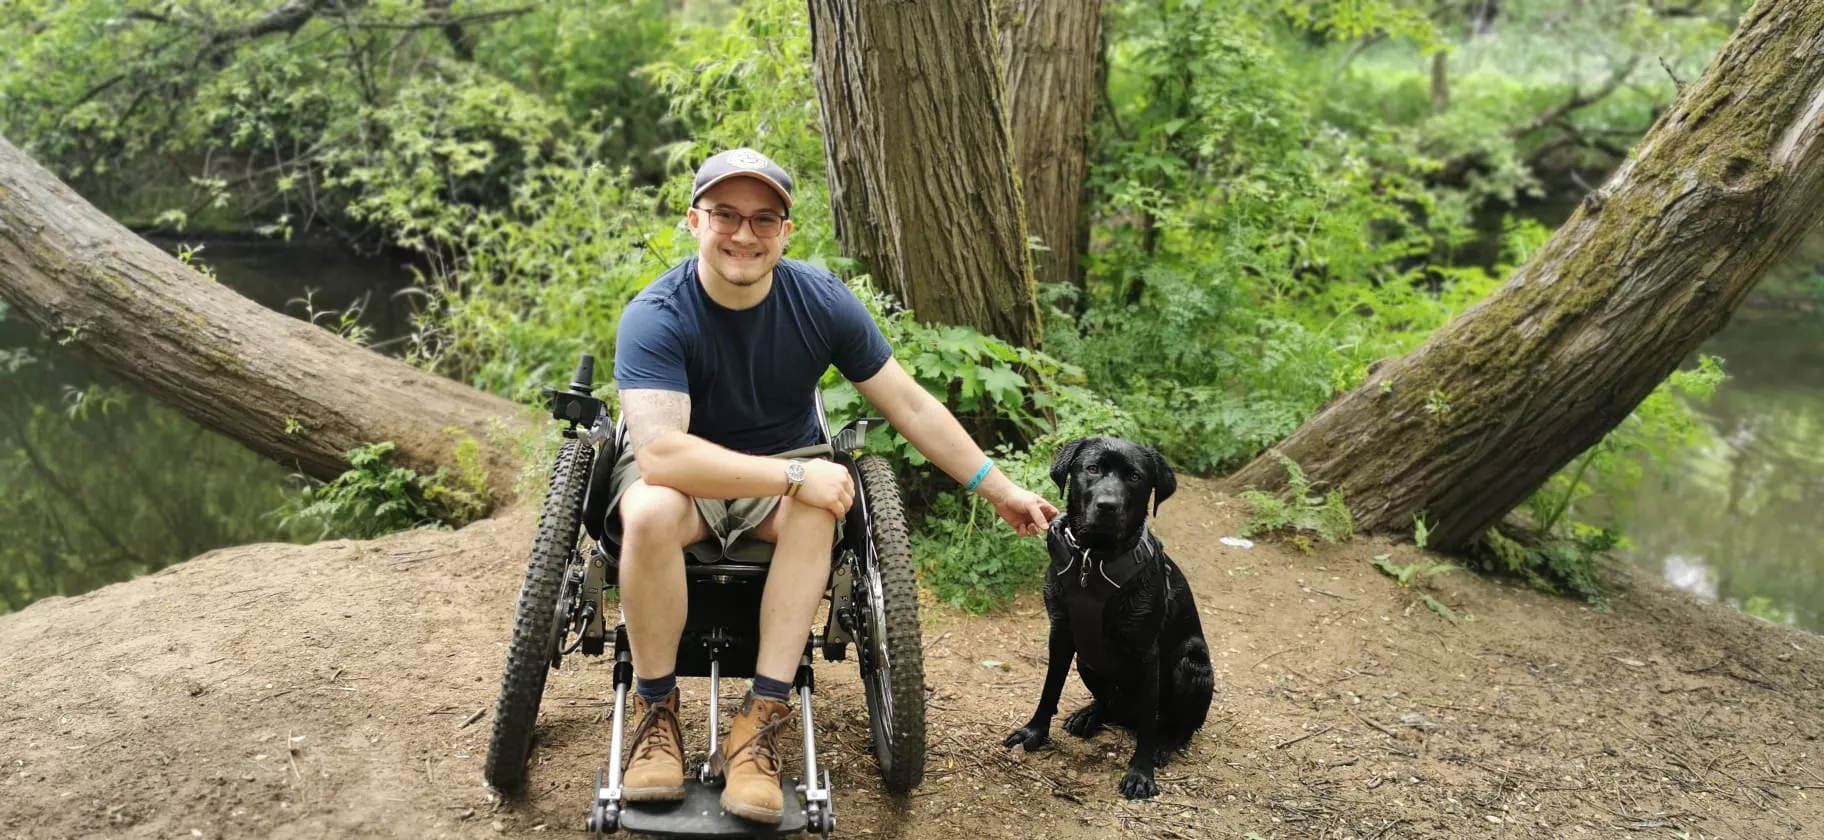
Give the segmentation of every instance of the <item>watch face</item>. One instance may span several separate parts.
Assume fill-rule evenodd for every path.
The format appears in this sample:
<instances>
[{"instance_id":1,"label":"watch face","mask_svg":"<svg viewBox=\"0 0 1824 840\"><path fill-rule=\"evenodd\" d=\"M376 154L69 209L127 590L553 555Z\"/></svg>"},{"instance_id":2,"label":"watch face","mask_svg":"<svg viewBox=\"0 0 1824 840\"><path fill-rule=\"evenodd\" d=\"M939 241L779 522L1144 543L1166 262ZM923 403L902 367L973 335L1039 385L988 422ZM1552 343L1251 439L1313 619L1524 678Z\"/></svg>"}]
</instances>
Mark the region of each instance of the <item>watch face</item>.
<instances>
[{"instance_id":1,"label":"watch face","mask_svg":"<svg viewBox=\"0 0 1824 840\"><path fill-rule=\"evenodd\" d=\"M805 469L803 464L798 461L788 462L786 469L788 478L792 480L802 480L805 475Z\"/></svg>"}]
</instances>

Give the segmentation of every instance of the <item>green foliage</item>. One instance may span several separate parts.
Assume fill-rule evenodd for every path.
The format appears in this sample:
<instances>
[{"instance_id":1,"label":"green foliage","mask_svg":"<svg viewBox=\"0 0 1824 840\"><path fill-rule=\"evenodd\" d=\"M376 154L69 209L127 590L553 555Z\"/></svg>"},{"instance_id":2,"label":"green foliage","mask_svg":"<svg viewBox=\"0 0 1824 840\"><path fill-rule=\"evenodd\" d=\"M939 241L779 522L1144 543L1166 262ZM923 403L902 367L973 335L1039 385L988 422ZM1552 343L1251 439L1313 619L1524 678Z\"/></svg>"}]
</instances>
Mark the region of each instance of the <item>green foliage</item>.
<instances>
[{"instance_id":1,"label":"green foliage","mask_svg":"<svg viewBox=\"0 0 1824 840\"><path fill-rule=\"evenodd\" d=\"M447 465L428 476L402 466L386 464L386 456L397 448L389 441L366 445L344 453L351 468L329 482L311 485L289 499L278 517L282 526L315 533L317 539L336 537L372 538L396 531L440 523L460 527L482 512L485 496L485 474L479 466L479 446L472 438L460 442L456 454L457 467L453 477Z\"/></svg>"},{"instance_id":2,"label":"green foliage","mask_svg":"<svg viewBox=\"0 0 1824 840\"><path fill-rule=\"evenodd\" d=\"M957 492L939 496L925 523L914 535L913 550L919 564L920 582L939 600L975 614L1003 605L1020 590L1040 585L1048 558L1042 541L1019 536L1002 522L991 505L976 495ZM997 465L1015 481L1029 487L1043 486L1049 463L1003 450L996 454Z\"/></svg>"},{"instance_id":3,"label":"green foliage","mask_svg":"<svg viewBox=\"0 0 1824 840\"><path fill-rule=\"evenodd\" d=\"M659 172L649 149L678 137L678 128L664 122L664 97L629 70L659 55L669 41L670 23L663 0L592 4L514 4L498 0L469 0L456 9L474 60L466 60L443 29L426 25L427 8L409 0L379 0L336 8L302 3L306 16L293 27L268 27L284 9L225 0L173 0L152 5L115 0L44 3L34 0L0 9L0 43L26 45L0 64L0 124L34 156L100 199L104 206L138 223L264 231L280 237L323 222L356 239L378 233L396 243L422 246L436 238L432 225L462 218L461 209L504 204L518 176L565 146L587 146L654 178Z\"/></svg>"},{"instance_id":4,"label":"green foliage","mask_svg":"<svg viewBox=\"0 0 1824 840\"><path fill-rule=\"evenodd\" d=\"M1751 596L1741 603L1739 607L1743 612L1763 620L1778 624L1793 624L1793 616L1791 610L1779 606L1770 598L1766 596Z\"/></svg>"},{"instance_id":5,"label":"green foliage","mask_svg":"<svg viewBox=\"0 0 1824 840\"><path fill-rule=\"evenodd\" d=\"M651 151L687 137L685 127L667 118L670 98L636 71L645 64L668 57L676 27L667 0L623 0L610 3L561 3L533 4L529 13L507 25L490 27L477 45L477 62L504 80L562 110L569 120L596 135L591 144L598 159L627 166L638 183L663 179L665 161Z\"/></svg>"},{"instance_id":6,"label":"green foliage","mask_svg":"<svg viewBox=\"0 0 1824 840\"><path fill-rule=\"evenodd\" d=\"M1579 526L1566 536L1526 534L1517 538L1508 536L1500 527L1490 528L1470 554L1473 563L1484 570L1518 577L1536 588L1555 594L1572 594L1599 605L1607 605L1600 579L1600 556L1617 545L1617 535L1605 530Z\"/></svg>"},{"instance_id":7,"label":"green foliage","mask_svg":"<svg viewBox=\"0 0 1824 840\"><path fill-rule=\"evenodd\" d=\"M1407 588L1417 584L1423 584L1431 579L1454 571L1460 568L1452 564L1423 561L1416 561L1403 565L1395 565L1387 553L1373 557L1373 566L1394 579L1400 587ZM1433 596L1422 591L1415 593L1421 602L1441 618L1453 623L1457 620L1454 612Z\"/></svg>"},{"instance_id":8,"label":"green foliage","mask_svg":"<svg viewBox=\"0 0 1824 840\"><path fill-rule=\"evenodd\" d=\"M1442 241L1468 237L1460 222L1426 217L1436 201L1418 180L1368 165L1380 137L1345 135L1323 117L1323 89L1290 57L1308 48L1249 4L1121 3L1110 20L1109 119L1098 122L1089 187L1098 224L1093 228L1087 293L1055 296L1067 311L1048 320L1047 347L1085 368L1091 387L1120 399L1172 458L1194 472L1235 467L1287 434L1340 389L1352 386L1368 363L1412 344L1434 325L1493 285L1485 276L1428 272L1422 260ZM1282 3L1272 9L1340 36L1385 28L1428 42L1427 27L1393 4Z\"/></svg>"},{"instance_id":9,"label":"green foliage","mask_svg":"<svg viewBox=\"0 0 1824 840\"><path fill-rule=\"evenodd\" d=\"M1453 564L1415 561L1402 566L1393 564L1390 555L1384 554L1374 556L1374 565L1384 573L1394 578L1401 587L1407 587L1427 579L1455 571L1458 567Z\"/></svg>"},{"instance_id":10,"label":"green foliage","mask_svg":"<svg viewBox=\"0 0 1824 840\"><path fill-rule=\"evenodd\" d=\"M615 168L594 146L563 146L512 177L509 199L493 204L447 208L433 202L437 165L408 180L424 189L374 190L398 165L377 166L369 189L372 217L399 231L422 235L422 244L447 255L442 268L426 281L427 294L410 358L426 367L525 403L535 402L540 388L567 370L582 351L609 357L622 305L655 277L696 249L681 223L692 173L679 163L701 159L713 146L757 145L796 173L798 205L789 256L829 265L836 250L823 184L807 33L802 5L770 0L743 4L725 26L678 23L665 60L642 66L638 74L669 98L671 117L687 134L664 150L668 176L657 186L640 186L627 168Z\"/></svg>"},{"instance_id":11,"label":"green foliage","mask_svg":"<svg viewBox=\"0 0 1824 840\"><path fill-rule=\"evenodd\" d=\"M1340 490L1333 489L1327 494L1317 495L1303 470L1288 456L1275 451L1275 456L1288 473L1287 489L1284 496L1251 489L1242 492L1239 497L1250 504L1253 513L1241 529L1244 536L1290 530L1295 540L1303 536L1297 532L1313 532L1329 543L1353 537L1354 522ZM1309 545L1308 540L1297 544L1304 548Z\"/></svg>"}]
</instances>

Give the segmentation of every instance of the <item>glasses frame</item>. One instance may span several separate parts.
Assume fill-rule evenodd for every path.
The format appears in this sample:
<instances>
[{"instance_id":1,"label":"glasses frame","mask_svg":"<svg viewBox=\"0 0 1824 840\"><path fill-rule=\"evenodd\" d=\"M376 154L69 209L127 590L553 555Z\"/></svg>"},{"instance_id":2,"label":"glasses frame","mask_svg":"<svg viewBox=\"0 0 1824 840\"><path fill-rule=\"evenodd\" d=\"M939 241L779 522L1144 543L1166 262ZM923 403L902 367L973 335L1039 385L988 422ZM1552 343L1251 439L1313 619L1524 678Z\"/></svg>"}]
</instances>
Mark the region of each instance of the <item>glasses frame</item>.
<instances>
[{"instance_id":1,"label":"glasses frame","mask_svg":"<svg viewBox=\"0 0 1824 840\"><path fill-rule=\"evenodd\" d=\"M756 238L770 240L778 237L784 233L786 224L790 221L789 215L783 215L771 210L763 210L751 215L744 214L726 207L706 208L692 204L690 208L707 214L705 224L710 226L711 230L724 236L735 235L740 231L742 226L746 226ZM775 216L779 221L778 230L769 235L760 233L753 219L761 216ZM715 222L715 214L720 212L735 216L739 221L735 227L725 231L718 228Z\"/></svg>"}]
</instances>

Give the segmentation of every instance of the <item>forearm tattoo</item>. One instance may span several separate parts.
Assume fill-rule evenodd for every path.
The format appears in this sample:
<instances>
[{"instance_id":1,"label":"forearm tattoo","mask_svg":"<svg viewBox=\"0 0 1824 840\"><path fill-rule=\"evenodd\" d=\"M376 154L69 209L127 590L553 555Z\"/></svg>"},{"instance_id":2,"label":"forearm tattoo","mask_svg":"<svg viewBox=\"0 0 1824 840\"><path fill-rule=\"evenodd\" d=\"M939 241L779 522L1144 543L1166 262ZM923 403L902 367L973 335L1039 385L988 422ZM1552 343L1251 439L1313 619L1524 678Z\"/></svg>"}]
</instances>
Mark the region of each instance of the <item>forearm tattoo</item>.
<instances>
[{"instance_id":1,"label":"forearm tattoo","mask_svg":"<svg viewBox=\"0 0 1824 840\"><path fill-rule=\"evenodd\" d=\"M626 423L631 450L635 453L668 431L688 432L691 407L689 394L653 389L633 389L620 392L621 407Z\"/></svg>"}]
</instances>

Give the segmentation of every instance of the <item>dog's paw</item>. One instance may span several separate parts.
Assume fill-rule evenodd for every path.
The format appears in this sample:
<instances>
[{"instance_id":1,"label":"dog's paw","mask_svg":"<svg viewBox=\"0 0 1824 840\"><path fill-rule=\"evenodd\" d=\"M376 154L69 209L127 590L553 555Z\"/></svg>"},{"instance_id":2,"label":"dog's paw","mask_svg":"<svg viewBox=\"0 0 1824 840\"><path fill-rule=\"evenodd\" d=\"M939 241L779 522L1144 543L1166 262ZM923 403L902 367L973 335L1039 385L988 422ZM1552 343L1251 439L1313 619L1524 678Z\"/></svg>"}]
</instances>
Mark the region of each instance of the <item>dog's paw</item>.
<instances>
[{"instance_id":1,"label":"dog's paw","mask_svg":"<svg viewBox=\"0 0 1824 840\"><path fill-rule=\"evenodd\" d=\"M1062 726L1070 734L1077 737L1086 739L1091 737L1103 727L1099 710L1097 703L1092 703L1068 715Z\"/></svg>"},{"instance_id":2,"label":"dog's paw","mask_svg":"<svg viewBox=\"0 0 1824 840\"><path fill-rule=\"evenodd\" d=\"M1016 747L1022 747L1025 751L1030 752L1038 749L1049 742L1049 736L1047 730L1029 726L1010 733L1003 741L1003 746L1011 748Z\"/></svg>"},{"instance_id":3,"label":"dog's paw","mask_svg":"<svg viewBox=\"0 0 1824 840\"><path fill-rule=\"evenodd\" d=\"M1125 798L1130 800L1141 799L1147 799L1155 797L1159 792L1152 773L1129 769L1123 777L1120 787L1121 792Z\"/></svg>"},{"instance_id":4,"label":"dog's paw","mask_svg":"<svg viewBox=\"0 0 1824 840\"><path fill-rule=\"evenodd\" d=\"M1155 751L1154 760L1154 764L1155 768L1167 766L1175 755L1177 751L1172 748L1162 746Z\"/></svg>"}]
</instances>

